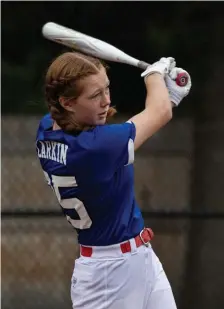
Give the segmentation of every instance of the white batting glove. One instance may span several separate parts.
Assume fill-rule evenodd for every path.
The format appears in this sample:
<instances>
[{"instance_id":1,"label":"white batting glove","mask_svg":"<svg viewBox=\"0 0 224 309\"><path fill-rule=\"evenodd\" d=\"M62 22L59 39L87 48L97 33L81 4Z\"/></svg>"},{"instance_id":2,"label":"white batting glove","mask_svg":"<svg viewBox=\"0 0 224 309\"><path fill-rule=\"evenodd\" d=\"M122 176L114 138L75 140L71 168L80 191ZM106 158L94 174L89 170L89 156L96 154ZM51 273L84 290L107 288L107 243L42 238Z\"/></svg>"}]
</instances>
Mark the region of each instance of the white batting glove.
<instances>
[{"instance_id":1,"label":"white batting glove","mask_svg":"<svg viewBox=\"0 0 224 309\"><path fill-rule=\"evenodd\" d=\"M144 78L154 73L158 73L162 75L163 77L168 73L174 68L176 64L175 59L171 57L166 57L168 58L163 57L158 61L154 63L153 64L148 66L146 70L141 74L141 77L145 77Z\"/></svg>"},{"instance_id":2,"label":"white batting glove","mask_svg":"<svg viewBox=\"0 0 224 309\"><path fill-rule=\"evenodd\" d=\"M169 96L171 101L172 102L176 105L174 106L178 106L179 104L185 96L187 96L190 90L192 85L191 80L189 73L181 68L174 67L169 73L165 75L165 82L169 92ZM188 77L188 81L186 85L185 86L181 86L177 85L176 80L177 76L181 73L185 73Z\"/></svg>"}]
</instances>

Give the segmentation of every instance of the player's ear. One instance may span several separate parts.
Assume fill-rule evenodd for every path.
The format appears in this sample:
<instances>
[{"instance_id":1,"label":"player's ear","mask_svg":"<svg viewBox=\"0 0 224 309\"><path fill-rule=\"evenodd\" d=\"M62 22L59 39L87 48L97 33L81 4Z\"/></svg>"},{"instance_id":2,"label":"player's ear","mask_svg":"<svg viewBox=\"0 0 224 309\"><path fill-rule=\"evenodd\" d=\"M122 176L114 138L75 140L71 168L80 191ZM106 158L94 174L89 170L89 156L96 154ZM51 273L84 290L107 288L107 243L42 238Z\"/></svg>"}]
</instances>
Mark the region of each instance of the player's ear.
<instances>
[{"instance_id":1,"label":"player's ear","mask_svg":"<svg viewBox=\"0 0 224 309\"><path fill-rule=\"evenodd\" d=\"M73 111L74 107L74 100L75 102L74 98L68 98L61 96L59 98L59 102L62 107L66 110L69 111Z\"/></svg>"}]
</instances>

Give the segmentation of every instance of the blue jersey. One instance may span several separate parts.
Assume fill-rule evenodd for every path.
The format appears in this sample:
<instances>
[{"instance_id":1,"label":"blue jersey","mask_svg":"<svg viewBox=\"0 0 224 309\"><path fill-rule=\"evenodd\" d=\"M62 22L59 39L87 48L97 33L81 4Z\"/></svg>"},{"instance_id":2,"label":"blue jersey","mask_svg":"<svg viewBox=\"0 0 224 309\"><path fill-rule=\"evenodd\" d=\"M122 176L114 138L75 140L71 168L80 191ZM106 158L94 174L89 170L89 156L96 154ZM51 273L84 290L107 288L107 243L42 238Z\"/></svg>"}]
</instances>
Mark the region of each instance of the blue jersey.
<instances>
[{"instance_id":1,"label":"blue jersey","mask_svg":"<svg viewBox=\"0 0 224 309\"><path fill-rule=\"evenodd\" d=\"M64 214L73 227L77 230L79 243L84 245L101 246L116 244L136 236L143 229L144 225L143 219L139 208L136 202L134 192L134 175L133 171L134 151L135 125L128 122L121 124L106 125L98 126L83 132L69 134L61 130L52 130L53 122L49 114L42 118L37 132L36 145L37 154L39 158L46 179L54 191Z\"/></svg>"}]
</instances>

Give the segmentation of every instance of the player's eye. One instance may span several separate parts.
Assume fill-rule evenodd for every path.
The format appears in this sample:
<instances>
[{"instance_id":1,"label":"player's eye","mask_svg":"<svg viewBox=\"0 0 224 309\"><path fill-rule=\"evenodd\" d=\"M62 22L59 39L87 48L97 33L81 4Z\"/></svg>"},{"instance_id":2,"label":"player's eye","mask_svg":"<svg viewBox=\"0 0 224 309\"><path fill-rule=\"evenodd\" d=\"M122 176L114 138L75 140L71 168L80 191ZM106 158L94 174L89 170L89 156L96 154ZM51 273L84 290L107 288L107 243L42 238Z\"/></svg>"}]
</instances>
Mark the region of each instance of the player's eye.
<instances>
[{"instance_id":1,"label":"player's eye","mask_svg":"<svg viewBox=\"0 0 224 309\"><path fill-rule=\"evenodd\" d=\"M93 99L98 97L101 93L99 93L101 92L97 93L90 97Z\"/></svg>"}]
</instances>

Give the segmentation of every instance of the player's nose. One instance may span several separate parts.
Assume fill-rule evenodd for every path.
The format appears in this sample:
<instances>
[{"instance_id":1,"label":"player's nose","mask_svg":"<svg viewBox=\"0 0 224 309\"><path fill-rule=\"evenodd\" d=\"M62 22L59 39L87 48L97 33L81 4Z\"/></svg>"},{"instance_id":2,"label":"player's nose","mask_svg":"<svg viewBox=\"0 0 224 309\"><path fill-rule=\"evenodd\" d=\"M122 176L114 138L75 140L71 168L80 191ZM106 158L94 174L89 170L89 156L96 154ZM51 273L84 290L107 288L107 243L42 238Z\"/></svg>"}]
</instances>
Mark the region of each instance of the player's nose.
<instances>
[{"instance_id":1,"label":"player's nose","mask_svg":"<svg viewBox=\"0 0 224 309\"><path fill-rule=\"evenodd\" d=\"M104 94L101 101L101 106L104 107L111 104L110 95L108 94Z\"/></svg>"}]
</instances>

